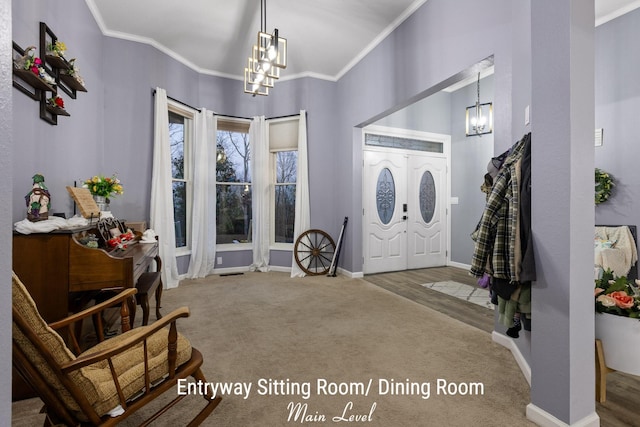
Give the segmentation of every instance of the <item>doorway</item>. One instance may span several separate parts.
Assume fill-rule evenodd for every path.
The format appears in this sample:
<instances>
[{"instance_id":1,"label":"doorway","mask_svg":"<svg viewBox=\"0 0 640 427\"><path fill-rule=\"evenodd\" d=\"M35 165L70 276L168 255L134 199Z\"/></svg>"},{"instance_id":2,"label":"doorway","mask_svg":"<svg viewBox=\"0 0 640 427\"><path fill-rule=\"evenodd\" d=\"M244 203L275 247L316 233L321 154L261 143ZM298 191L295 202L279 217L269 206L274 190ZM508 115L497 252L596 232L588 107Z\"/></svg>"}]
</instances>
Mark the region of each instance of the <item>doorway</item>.
<instances>
[{"instance_id":1,"label":"doorway","mask_svg":"<svg viewBox=\"0 0 640 427\"><path fill-rule=\"evenodd\" d=\"M399 129L385 129L370 127L364 131L365 142L363 152L364 163L363 180L363 241L364 262L363 269L365 274L442 266L447 265L449 240L449 165L450 137L446 135L404 131Z\"/></svg>"}]
</instances>

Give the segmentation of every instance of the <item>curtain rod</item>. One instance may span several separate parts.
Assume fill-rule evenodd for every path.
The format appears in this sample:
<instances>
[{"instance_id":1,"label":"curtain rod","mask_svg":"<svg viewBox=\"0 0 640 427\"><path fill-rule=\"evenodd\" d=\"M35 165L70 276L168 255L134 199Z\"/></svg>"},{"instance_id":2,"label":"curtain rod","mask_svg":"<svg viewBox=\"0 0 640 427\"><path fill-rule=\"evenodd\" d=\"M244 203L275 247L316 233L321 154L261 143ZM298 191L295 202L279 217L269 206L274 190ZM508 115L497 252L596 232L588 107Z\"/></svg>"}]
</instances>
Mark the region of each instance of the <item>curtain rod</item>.
<instances>
[{"instance_id":1,"label":"curtain rod","mask_svg":"<svg viewBox=\"0 0 640 427\"><path fill-rule=\"evenodd\" d=\"M192 106L175 98L171 97L167 95L167 98L182 105L197 111L201 113L201 109ZM222 114L215 112L213 112L214 115L219 116L230 118L249 120L252 120L252 118L232 115ZM275 117L265 118L265 120L269 120L287 118L301 115L298 113L294 114L279 116ZM153 95L155 95L156 91L154 88Z\"/></svg>"},{"instance_id":2,"label":"curtain rod","mask_svg":"<svg viewBox=\"0 0 640 427\"><path fill-rule=\"evenodd\" d=\"M252 118L245 117L239 116L229 115L217 113L214 112L214 115L229 118L252 120ZM270 120L287 118L292 117L300 116L299 112L298 114L283 115L285 116L270 117L264 119L266 120Z\"/></svg>"},{"instance_id":3,"label":"curtain rod","mask_svg":"<svg viewBox=\"0 0 640 427\"><path fill-rule=\"evenodd\" d=\"M201 109L194 107L186 103L175 98L171 97L167 95L167 99L171 100L182 105L194 110L201 112ZM153 95L155 96L156 92L155 88L153 91Z\"/></svg>"}]
</instances>

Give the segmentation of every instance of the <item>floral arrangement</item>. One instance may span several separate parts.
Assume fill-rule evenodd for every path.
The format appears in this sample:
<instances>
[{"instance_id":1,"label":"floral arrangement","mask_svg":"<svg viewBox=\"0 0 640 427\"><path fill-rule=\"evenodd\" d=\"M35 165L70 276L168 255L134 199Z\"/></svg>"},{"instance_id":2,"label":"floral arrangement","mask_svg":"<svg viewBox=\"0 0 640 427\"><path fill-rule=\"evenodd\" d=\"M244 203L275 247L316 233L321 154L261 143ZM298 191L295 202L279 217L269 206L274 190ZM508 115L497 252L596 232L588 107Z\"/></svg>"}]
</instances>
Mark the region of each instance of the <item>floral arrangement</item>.
<instances>
[{"instance_id":1,"label":"floral arrangement","mask_svg":"<svg viewBox=\"0 0 640 427\"><path fill-rule=\"evenodd\" d=\"M90 178L83 182L83 187L88 189L92 195L105 197L107 198L122 194L124 193L123 187L120 180L117 178L116 173L110 177L106 177L101 175L97 175Z\"/></svg>"},{"instance_id":2,"label":"floral arrangement","mask_svg":"<svg viewBox=\"0 0 640 427\"><path fill-rule=\"evenodd\" d=\"M60 96L56 95L52 96L54 97L48 99L49 104L53 106L53 107L57 107L63 109L64 109L64 101Z\"/></svg>"},{"instance_id":3,"label":"floral arrangement","mask_svg":"<svg viewBox=\"0 0 640 427\"><path fill-rule=\"evenodd\" d=\"M613 180L610 175L606 172L598 168L595 168L595 203L596 205L604 202L608 200L611 194L612 189L615 184Z\"/></svg>"},{"instance_id":4,"label":"floral arrangement","mask_svg":"<svg viewBox=\"0 0 640 427\"><path fill-rule=\"evenodd\" d=\"M84 80L80 74L79 69L75 62L76 60L75 58L68 60L70 68L67 70L62 70L62 74L63 73L75 78L80 84L84 86Z\"/></svg>"},{"instance_id":5,"label":"floral arrangement","mask_svg":"<svg viewBox=\"0 0 640 427\"><path fill-rule=\"evenodd\" d=\"M35 56L35 46L29 46L25 51L23 56L19 58L14 61L14 66L17 68L26 70L31 72L42 79L49 84L55 84L55 79L50 75L46 71L44 67L43 61L39 57Z\"/></svg>"},{"instance_id":6,"label":"floral arrangement","mask_svg":"<svg viewBox=\"0 0 640 427\"><path fill-rule=\"evenodd\" d=\"M615 277L612 271L608 269L603 273L602 278L596 280L594 293L595 299L595 308L596 312L616 315L633 318L640 318L640 288L639 290L640 281L631 282L625 277Z\"/></svg>"},{"instance_id":7,"label":"floral arrangement","mask_svg":"<svg viewBox=\"0 0 640 427\"><path fill-rule=\"evenodd\" d=\"M55 55L60 57L64 57L64 53L66 52L66 44L58 40L53 43L50 43L47 47L47 53Z\"/></svg>"}]
</instances>

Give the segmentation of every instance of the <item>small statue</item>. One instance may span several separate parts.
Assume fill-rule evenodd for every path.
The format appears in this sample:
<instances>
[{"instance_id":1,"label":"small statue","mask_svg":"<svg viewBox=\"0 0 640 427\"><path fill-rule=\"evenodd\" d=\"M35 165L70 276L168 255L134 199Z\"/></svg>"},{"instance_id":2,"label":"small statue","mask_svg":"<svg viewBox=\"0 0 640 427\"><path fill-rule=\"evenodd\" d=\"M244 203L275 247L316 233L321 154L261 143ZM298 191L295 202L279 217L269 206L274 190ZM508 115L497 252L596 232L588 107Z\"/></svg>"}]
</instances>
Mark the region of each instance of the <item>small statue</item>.
<instances>
[{"instance_id":1,"label":"small statue","mask_svg":"<svg viewBox=\"0 0 640 427\"><path fill-rule=\"evenodd\" d=\"M44 182L44 176L40 174L33 175L33 185L31 190L25 197L27 209L27 219L30 221L35 222L48 219L49 211L51 207L51 196Z\"/></svg>"}]
</instances>

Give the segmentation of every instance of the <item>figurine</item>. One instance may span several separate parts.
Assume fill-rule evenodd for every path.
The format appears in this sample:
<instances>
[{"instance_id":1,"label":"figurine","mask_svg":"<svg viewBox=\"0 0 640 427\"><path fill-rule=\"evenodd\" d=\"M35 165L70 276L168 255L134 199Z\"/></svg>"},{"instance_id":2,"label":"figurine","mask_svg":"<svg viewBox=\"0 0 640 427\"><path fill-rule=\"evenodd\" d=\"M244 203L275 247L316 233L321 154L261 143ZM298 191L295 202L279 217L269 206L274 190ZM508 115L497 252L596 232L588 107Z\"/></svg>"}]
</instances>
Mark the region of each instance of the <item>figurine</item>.
<instances>
[{"instance_id":1,"label":"figurine","mask_svg":"<svg viewBox=\"0 0 640 427\"><path fill-rule=\"evenodd\" d=\"M51 207L51 196L44 182L44 176L40 174L33 175L33 185L31 190L25 197L27 209L27 219L30 221L35 222L48 219L49 211Z\"/></svg>"}]
</instances>

